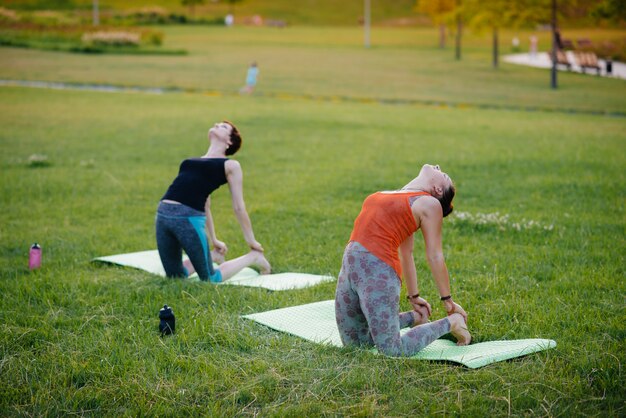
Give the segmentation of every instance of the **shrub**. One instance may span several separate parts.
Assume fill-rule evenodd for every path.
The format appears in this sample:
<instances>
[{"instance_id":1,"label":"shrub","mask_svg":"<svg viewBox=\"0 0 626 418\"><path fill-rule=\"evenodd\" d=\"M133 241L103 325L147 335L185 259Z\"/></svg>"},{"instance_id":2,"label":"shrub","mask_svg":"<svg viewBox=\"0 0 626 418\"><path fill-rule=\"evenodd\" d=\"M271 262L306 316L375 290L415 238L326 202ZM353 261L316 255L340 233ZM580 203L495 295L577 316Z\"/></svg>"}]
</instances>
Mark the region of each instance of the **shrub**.
<instances>
[{"instance_id":1,"label":"shrub","mask_svg":"<svg viewBox=\"0 0 626 418\"><path fill-rule=\"evenodd\" d=\"M595 44L592 48L598 57L603 58L610 58L616 61L622 62L626 61L626 38L616 39L618 40L607 41Z\"/></svg>"},{"instance_id":2,"label":"shrub","mask_svg":"<svg viewBox=\"0 0 626 418\"><path fill-rule=\"evenodd\" d=\"M47 155L41 154L33 154L29 156L28 161L28 166L31 167L46 167L51 165Z\"/></svg>"},{"instance_id":3,"label":"shrub","mask_svg":"<svg viewBox=\"0 0 626 418\"><path fill-rule=\"evenodd\" d=\"M187 18L183 15L179 15L174 13L170 13L166 8L154 6L131 10L123 15L124 17L131 20L135 24L157 24L180 23L187 23Z\"/></svg>"},{"instance_id":4,"label":"shrub","mask_svg":"<svg viewBox=\"0 0 626 418\"><path fill-rule=\"evenodd\" d=\"M165 23L168 18L168 14L167 10L161 7L154 6L152 7L146 7L134 10L129 11L126 15L138 23Z\"/></svg>"},{"instance_id":5,"label":"shrub","mask_svg":"<svg viewBox=\"0 0 626 418\"><path fill-rule=\"evenodd\" d=\"M12 10L1 7L0 8L0 22L16 22L20 20L20 19L16 12Z\"/></svg>"},{"instance_id":6,"label":"shrub","mask_svg":"<svg viewBox=\"0 0 626 418\"><path fill-rule=\"evenodd\" d=\"M88 25L71 25L34 23L29 19L23 18L18 21L0 21L0 45L42 49L97 53L106 52L133 53L156 53L179 54L185 52L180 50L163 50L155 48L161 46L163 42L163 33L153 29L124 26L102 26L96 29Z\"/></svg>"},{"instance_id":7,"label":"shrub","mask_svg":"<svg viewBox=\"0 0 626 418\"><path fill-rule=\"evenodd\" d=\"M141 34L137 33L122 31L99 31L95 32L87 32L83 34L82 39L83 44L89 45L106 46L139 46L141 38Z\"/></svg>"},{"instance_id":8,"label":"shrub","mask_svg":"<svg viewBox=\"0 0 626 418\"><path fill-rule=\"evenodd\" d=\"M162 45L163 38L163 34L160 32L152 30L146 30L142 31L141 36L142 43L155 46L159 46Z\"/></svg>"},{"instance_id":9,"label":"shrub","mask_svg":"<svg viewBox=\"0 0 626 418\"><path fill-rule=\"evenodd\" d=\"M72 25L77 23L77 19L69 14L61 12L53 11L45 11L35 11L31 13L25 14L24 20L32 23L47 26L63 26Z\"/></svg>"}]
</instances>

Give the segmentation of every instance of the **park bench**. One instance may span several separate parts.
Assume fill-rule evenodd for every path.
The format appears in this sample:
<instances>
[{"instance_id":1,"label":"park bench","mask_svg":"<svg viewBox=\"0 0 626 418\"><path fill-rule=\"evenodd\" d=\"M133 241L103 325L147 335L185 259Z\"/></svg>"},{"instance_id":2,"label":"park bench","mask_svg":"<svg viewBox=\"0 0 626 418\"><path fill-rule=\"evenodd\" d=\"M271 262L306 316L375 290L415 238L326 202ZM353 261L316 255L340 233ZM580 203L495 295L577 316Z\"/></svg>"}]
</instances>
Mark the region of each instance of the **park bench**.
<instances>
[{"instance_id":1,"label":"park bench","mask_svg":"<svg viewBox=\"0 0 626 418\"><path fill-rule=\"evenodd\" d=\"M568 59L567 56L563 50L559 49L557 49L556 54L556 64L558 65L562 65L566 66L568 71L571 70L571 64ZM548 56L549 54L551 61L552 59L552 55L549 51Z\"/></svg>"},{"instance_id":2,"label":"park bench","mask_svg":"<svg viewBox=\"0 0 626 418\"><path fill-rule=\"evenodd\" d=\"M600 75L600 70L601 70L596 54L592 52L576 51L574 53L577 63L581 68L581 69L584 74L587 68L595 69L598 75Z\"/></svg>"},{"instance_id":3,"label":"park bench","mask_svg":"<svg viewBox=\"0 0 626 418\"><path fill-rule=\"evenodd\" d=\"M287 26L287 25L286 21L282 20L270 19L266 19L265 24L268 26L272 27L276 27L283 28Z\"/></svg>"}]
</instances>

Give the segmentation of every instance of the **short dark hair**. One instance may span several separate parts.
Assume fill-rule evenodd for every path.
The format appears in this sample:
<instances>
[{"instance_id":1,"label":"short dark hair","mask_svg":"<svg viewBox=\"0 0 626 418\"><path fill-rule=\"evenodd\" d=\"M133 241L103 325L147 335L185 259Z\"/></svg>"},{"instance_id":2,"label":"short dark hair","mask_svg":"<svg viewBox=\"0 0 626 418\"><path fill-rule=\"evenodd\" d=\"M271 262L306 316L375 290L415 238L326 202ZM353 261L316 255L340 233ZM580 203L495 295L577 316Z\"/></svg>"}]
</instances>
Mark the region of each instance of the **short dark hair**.
<instances>
[{"instance_id":1,"label":"short dark hair","mask_svg":"<svg viewBox=\"0 0 626 418\"><path fill-rule=\"evenodd\" d=\"M448 216L453 210L453 206L452 201L455 195L456 191L455 186L451 185L450 187L443 191L442 197L438 198L443 210L443 217Z\"/></svg>"},{"instance_id":2,"label":"short dark hair","mask_svg":"<svg viewBox=\"0 0 626 418\"><path fill-rule=\"evenodd\" d=\"M223 123L229 124L232 128L230 136L231 144L224 153L227 155L234 155L240 148L242 144L242 138L240 133L235 125L231 122L227 120L223 120Z\"/></svg>"}]
</instances>

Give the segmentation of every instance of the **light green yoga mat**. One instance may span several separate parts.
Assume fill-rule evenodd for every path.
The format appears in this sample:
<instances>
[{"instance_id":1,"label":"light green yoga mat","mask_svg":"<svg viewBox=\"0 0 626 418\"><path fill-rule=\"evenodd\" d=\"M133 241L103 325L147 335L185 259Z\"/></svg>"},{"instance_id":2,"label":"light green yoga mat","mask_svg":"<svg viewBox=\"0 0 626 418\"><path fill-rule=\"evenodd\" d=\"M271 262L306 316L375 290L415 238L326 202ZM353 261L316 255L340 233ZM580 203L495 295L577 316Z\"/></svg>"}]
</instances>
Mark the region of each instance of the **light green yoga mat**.
<instances>
[{"instance_id":1,"label":"light green yoga mat","mask_svg":"<svg viewBox=\"0 0 626 418\"><path fill-rule=\"evenodd\" d=\"M320 302L242 316L277 330L291 334L313 342L341 347L342 345L335 320L334 299ZM493 363L556 347L556 341L544 339L531 339L483 342L460 347L450 340L438 339L411 358L427 360L442 360L460 363L470 368L478 368Z\"/></svg>"},{"instance_id":2,"label":"light green yoga mat","mask_svg":"<svg viewBox=\"0 0 626 418\"><path fill-rule=\"evenodd\" d=\"M265 275L261 275L256 271L250 268L245 268L230 279L219 285L235 285L264 288L270 290L276 291L306 288L321 283L336 280L332 276L318 275L299 273L282 273ZM162 266L157 250L143 251L95 258L93 261L97 261L131 267L149 272L153 274L165 277L165 272ZM197 274L194 273L190 278L197 280Z\"/></svg>"}]
</instances>

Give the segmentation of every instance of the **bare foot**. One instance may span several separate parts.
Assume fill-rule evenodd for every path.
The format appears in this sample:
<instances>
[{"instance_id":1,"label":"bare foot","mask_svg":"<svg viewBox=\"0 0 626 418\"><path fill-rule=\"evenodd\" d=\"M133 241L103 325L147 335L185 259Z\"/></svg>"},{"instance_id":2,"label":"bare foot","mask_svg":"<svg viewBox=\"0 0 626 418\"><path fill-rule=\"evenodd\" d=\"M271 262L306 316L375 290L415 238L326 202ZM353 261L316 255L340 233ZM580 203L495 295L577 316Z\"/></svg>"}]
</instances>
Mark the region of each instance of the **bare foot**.
<instances>
[{"instance_id":1,"label":"bare foot","mask_svg":"<svg viewBox=\"0 0 626 418\"><path fill-rule=\"evenodd\" d=\"M194 272L195 274L195 269L193 265L189 259L187 259L183 261L183 265L186 270L187 270L188 274L188 276L191 276Z\"/></svg>"},{"instance_id":2,"label":"bare foot","mask_svg":"<svg viewBox=\"0 0 626 418\"><path fill-rule=\"evenodd\" d=\"M211 251L211 255L212 261L213 261L218 264L222 264L225 260L225 258L222 254L215 250L213 250Z\"/></svg>"},{"instance_id":3,"label":"bare foot","mask_svg":"<svg viewBox=\"0 0 626 418\"><path fill-rule=\"evenodd\" d=\"M457 345L460 346L468 345L471 341L471 336L467 328L464 318L459 314L455 313L456 314L449 315L448 318L450 322L451 327L450 331L457 340Z\"/></svg>"},{"instance_id":4,"label":"bare foot","mask_svg":"<svg viewBox=\"0 0 626 418\"><path fill-rule=\"evenodd\" d=\"M251 251L255 256L254 264L258 266L260 269L260 273L263 275L272 273L271 272L271 266L270 264L262 252L254 250Z\"/></svg>"}]
</instances>

